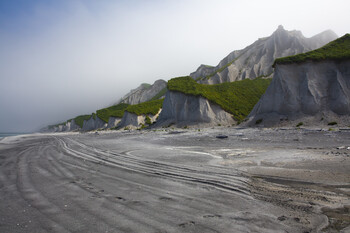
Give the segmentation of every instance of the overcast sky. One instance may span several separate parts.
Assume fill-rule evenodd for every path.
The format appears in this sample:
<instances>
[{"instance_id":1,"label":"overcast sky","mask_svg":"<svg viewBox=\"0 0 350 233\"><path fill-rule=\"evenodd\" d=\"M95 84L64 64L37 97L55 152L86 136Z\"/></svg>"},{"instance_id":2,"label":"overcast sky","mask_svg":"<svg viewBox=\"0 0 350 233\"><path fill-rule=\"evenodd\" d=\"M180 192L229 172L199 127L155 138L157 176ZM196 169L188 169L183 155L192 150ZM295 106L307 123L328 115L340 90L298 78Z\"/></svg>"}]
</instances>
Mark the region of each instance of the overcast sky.
<instances>
[{"instance_id":1,"label":"overcast sky","mask_svg":"<svg viewBox=\"0 0 350 233\"><path fill-rule=\"evenodd\" d=\"M292 1L264 0L168 0L43 0L0 0L0 132L32 131L49 124L61 122L82 114L89 114L100 108L108 106L116 102L131 89L142 83L152 83L158 79L169 79L174 77L187 75L195 70L201 64L215 65L231 51L244 48L259 38L271 35L281 23L287 30L300 30L307 38L330 28L339 36L349 32L350 0L296 0Z\"/></svg>"}]
</instances>

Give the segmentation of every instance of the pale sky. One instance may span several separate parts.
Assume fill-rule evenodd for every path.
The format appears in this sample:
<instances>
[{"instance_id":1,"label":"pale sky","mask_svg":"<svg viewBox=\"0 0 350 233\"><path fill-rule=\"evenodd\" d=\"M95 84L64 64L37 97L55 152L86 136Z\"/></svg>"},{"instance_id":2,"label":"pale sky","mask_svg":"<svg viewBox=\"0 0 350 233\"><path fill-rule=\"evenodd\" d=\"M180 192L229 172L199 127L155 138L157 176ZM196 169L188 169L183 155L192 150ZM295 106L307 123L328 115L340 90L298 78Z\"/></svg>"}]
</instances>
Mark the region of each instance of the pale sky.
<instances>
[{"instance_id":1,"label":"pale sky","mask_svg":"<svg viewBox=\"0 0 350 233\"><path fill-rule=\"evenodd\" d=\"M183 76L195 71L200 64L217 65L221 59L234 50L243 49L259 38L269 36L282 24L286 30L300 30L307 38L330 28L339 36L349 33L350 12L350 1L346 0L321 1L305 0L284 1L272 0L172 0L53 0L0 0L0 132L16 132L33 131L49 124L58 123L82 114L89 114L100 108L109 106L117 101L131 89L143 83L152 83L158 79L168 80L174 77Z\"/></svg>"}]
</instances>

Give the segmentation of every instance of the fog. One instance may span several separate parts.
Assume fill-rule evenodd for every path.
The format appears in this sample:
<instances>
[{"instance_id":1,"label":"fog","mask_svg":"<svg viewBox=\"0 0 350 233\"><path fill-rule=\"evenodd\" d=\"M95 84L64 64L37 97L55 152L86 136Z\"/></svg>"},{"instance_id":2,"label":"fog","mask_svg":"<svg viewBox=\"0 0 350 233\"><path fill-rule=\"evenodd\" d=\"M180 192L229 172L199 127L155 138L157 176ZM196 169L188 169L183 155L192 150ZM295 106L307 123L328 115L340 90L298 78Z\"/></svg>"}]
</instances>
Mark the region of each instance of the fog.
<instances>
[{"instance_id":1,"label":"fog","mask_svg":"<svg viewBox=\"0 0 350 233\"><path fill-rule=\"evenodd\" d=\"M286 30L300 29L307 38L330 28L340 36L349 32L348 23L350 19L348 12L350 5L348 1L335 0L331 1L260 1L256 0L246 1L223 0L163 1L158 0L148 1L78 1L11 0L0 1L0 132L22 132L33 131L49 124L58 123L82 114L89 114L100 108L109 106L116 102L131 89L143 83L152 83L159 78L168 80L174 77L187 75L195 70L201 64L217 65L221 59L233 50L242 49L261 37L269 36L281 24Z\"/></svg>"}]
</instances>

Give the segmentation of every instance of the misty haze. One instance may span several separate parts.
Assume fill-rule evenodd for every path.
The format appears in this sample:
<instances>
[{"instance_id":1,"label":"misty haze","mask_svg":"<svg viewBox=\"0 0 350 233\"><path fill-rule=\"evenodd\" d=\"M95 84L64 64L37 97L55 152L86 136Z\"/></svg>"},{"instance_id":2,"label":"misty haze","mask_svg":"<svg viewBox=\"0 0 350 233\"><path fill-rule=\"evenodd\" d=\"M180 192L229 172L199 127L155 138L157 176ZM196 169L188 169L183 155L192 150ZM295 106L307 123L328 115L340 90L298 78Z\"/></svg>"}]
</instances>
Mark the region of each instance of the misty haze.
<instances>
[{"instance_id":1,"label":"misty haze","mask_svg":"<svg viewBox=\"0 0 350 233\"><path fill-rule=\"evenodd\" d=\"M272 0L262 1L197 0L181 1L90 1L5 0L0 2L0 152L0 232L350 232L350 45L348 1L304 1L284 2Z\"/></svg>"}]
</instances>

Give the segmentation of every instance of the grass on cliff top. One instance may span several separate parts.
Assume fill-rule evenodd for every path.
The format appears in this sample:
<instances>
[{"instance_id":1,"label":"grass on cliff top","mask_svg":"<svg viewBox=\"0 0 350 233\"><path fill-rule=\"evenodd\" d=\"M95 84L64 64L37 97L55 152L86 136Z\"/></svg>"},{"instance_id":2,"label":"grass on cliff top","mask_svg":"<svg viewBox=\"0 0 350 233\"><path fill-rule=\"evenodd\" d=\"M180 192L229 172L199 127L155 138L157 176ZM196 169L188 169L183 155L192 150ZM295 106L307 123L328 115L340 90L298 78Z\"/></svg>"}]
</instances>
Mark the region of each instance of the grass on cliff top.
<instances>
[{"instance_id":1,"label":"grass on cliff top","mask_svg":"<svg viewBox=\"0 0 350 233\"><path fill-rule=\"evenodd\" d=\"M83 127L84 120L89 120L92 116L96 121L96 117L98 117L102 120L107 123L110 117L115 117L122 118L124 114L125 110L126 111L137 114L138 115L146 114L150 114L154 115L157 114L162 105L164 99L160 99L156 100L150 101L135 105L131 105L123 103L106 108L98 110L90 115L81 115L74 118L75 123L81 128ZM58 127L59 125L63 125L67 123L66 122L55 125L50 125L49 128ZM74 119L72 119L67 121L67 122L72 120Z\"/></svg>"},{"instance_id":2,"label":"grass on cliff top","mask_svg":"<svg viewBox=\"0 0 350 233\"><path fill-rule=\"evenodd\" d=\"M333 41L318 49L308 52L292 56L285 57L276 59L273 65L274 68L276 64L282 64L301 63L307 61L316 61L331 60L335 60L342 61L340 60L350 59L350 34L345 34L345 35Z\"/></svg>"},{"instance_id":3,"label":"grass on cliff top","mask_svg":"<svg viewBox=\"0 0 350 233\"><path fill-rule=\"evenodd\" d=\"M83 127L83 123L85 119L86 121L90 119L92 115L79 115L81 116L76 116L78 117L74 118L75 123L81 128Z\"/></svg>"},{"instance_id":4,"label":"grass on cliff top","mask_svg":"<svg viewBox=\"0 0 350 233\"><path fill-rule=\"evenodd\" d=\"M107 108L101 109L96 111L96 115L102 120L107 123L110 117L115 117L122 118L124 114L124 112L127 108L129 105L124 103L120 103L120 104L112 106Z\"/></svg>"},{"instance_id":5,"label":"grass on cliff top","mask_svg":"<svg viewBox=\"0 0 350 233\"><path fill-rule=\"evenodd\" d=\"M153 100L138 104L134 105L129 105L126 110L127 111L131 113L133 113L137 115L149 114L156 115L159 111L162 106L164 99L159 99L157 100Z\"/></svg>"},{"instance_id":6,"label":"grass on cliff top","mask_svg":"<svg viewBox=\"0 0 350 233\"><path fill-rule=\"evenodd\" d=\"M175 91L190 95L201 96L218 105L226 111L232 114L236 121L242 121L251 111L262 95L263 95L271 81L271 79L267 79L257 78L253 80L248 79L240 81L212 85L198 84L191 77L187 76L172 79L168 81L168 89L171 91Z\"/></svg>"},{"instance_id":7,"label":"grass on cliff top","mask_svg":"<svg viewBox=\"0 0 350 233\"><path fill-rule=\"evenodd\" d=\"M151 101L154 100L160 99L161 97L165 95L168 90L166 87L164 88L151 99Z\"/></svg>"},{"instance_id":8,"label":"grass on cliff top","mask_svg":"<svg viewBox=\"0 0 350 233\"><path fill-rule=\"evenodd\" d=\"M147 83L142 83L141 85L144 89L148 89L151 88L152 85Z\"/></svg>"}]
</instances>

